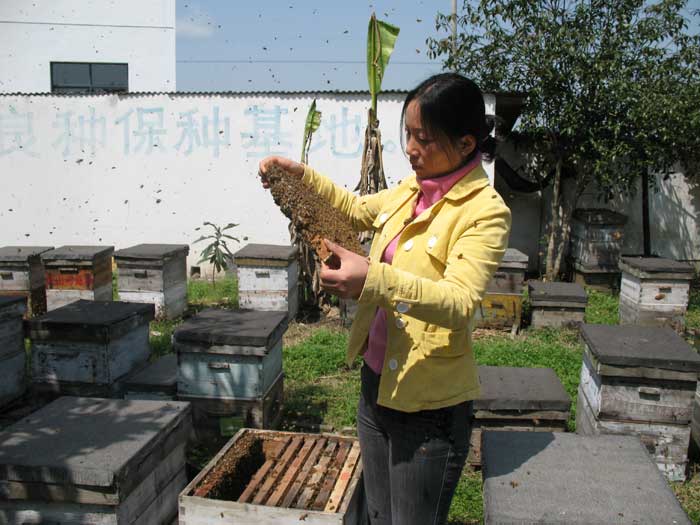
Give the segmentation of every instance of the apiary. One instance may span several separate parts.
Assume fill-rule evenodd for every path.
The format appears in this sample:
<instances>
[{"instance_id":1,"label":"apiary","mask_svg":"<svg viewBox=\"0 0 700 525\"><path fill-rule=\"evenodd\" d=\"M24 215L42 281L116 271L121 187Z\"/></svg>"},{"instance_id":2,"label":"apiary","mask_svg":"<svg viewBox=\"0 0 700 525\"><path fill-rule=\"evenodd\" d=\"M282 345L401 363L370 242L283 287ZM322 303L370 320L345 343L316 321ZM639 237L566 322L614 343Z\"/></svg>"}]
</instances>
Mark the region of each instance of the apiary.
<instances>
[{"instance_id":1,"label":"apiary","mask_svg":"<svg viewBox=\"0 0 700 525\"><path fill-rule=\"evenodd\" d=\"M694 270L690 264L662 258L646 257L623 257L619 264L622 274L620 292L620 323L653 326L669 326L677 330L683 330L689 297L689 289Z\"/></svg>"},{"instance_id":2,"label":"apiary","mask_svg":"<svg viewBox=\"0 0 700 525\"><path fill-rule=\"evenodd\" d=\"M572 217L570 251L570 256L573 268L575 281L580 284L604 291L618 288L620 273L618 267L623 241L624 227L627 221L627 216L605 209L587 208L575 209Z\"/></svg>"},{"instance_id":3,"label":"apiary","mask_svg":"<svg viewBox=\"0 0 700 525\"><path fill-rule=\"evenodd\" d=\"M178 370L177 387L179 399L192 401L195 411L194 417L198 429L208 421L216 427L224 419L238 419L242 426L273 427L278 415L283 392L282 361L282 337L287 327L288 320L285 312L241 310L236 311L209 309L201 312L184 322L174 332L174 348L178 357Z\"/></svg>"},{"instance_id":4,"label":"apiary","mask_svg":"<svg viewBox=\"0 0 700 525\"><path fill-rule=\"evenodd\" d=\"M658 467L671 480L676 481L685 479L693 404L700 370L700 356L670 328L593 325L584 324L581 328L585 348L579 388L576 427L580 434L628 434L638 436L646 446Z\"/></svg>"},{"instance_id":5,"label":"apiary","mask_svg":"<svg viewBox=\"0 0 700 525\"><path fill-rule=\"evenodd\" d=\"M525 368L490 366L480 366L478 370L481 387L481 396L473 402L474 416L468 461L476 467L482 463L481 450L483 431L562 432L566 431L571 405L571 400L554 371L549 368Z\"/></svg>"},{"instance_id":6,"label":"apiary","mask_svg":"<svg viewBox=\"0 0 700 525\"><path fill-rule=\"evenodd\" d=\"M144 367L133 372L123 381L120 388L123 393L125 399L158 400L174 400L177 396L177 356L174 354L167 354L150 363Z\"/></svg>"},{"instance_id":7,"label":"apiary","mask_svg":"<svg viewBox=\"0 0 700 525\"><path fill-rule=\"evenodd\" d=\"M38 315L46 312L46 296L45 273L41 258L41 254L52 249L54 247L28 246L8 246L0 248L0 295L24 295L28 297L27 316Z\"/></svg>"},{"instance_id":8,"label":"apiary","mask_svg":"<svg viewBox=\"0 0 700 525\"><path fill-rule=\"evenodd\" d=\"M587 524L618 523L670 523L687 525L691 523L667 482L655 467L636 436L584 436L568 433L485 432L483 442L483 495L485 524L521 523L572 523Z\"/></svg>"},{"instance_id":9,"label":"apiary","mask_svg":"<svg viewBox=\"0 0 700 525\"><path fill-rule=\"evenodd\" d=\"M101 301L111 301L113 297L112 286L112 257L114 249L110 246L81 246L74 245L60 247L40 254L44 265L47 291L47 310L50 311L59 307L81 299Z\"/></svg>"},{"instance_id":10,"label":"apiary","mask_svg":"<svg viewBox=\"0 0 700 525\"><path fill-rule=\"evenodd\" d=\"M22 395L26 387L26 376L25 372L26 360L23 331L23 316L26 311L26 296L12 296L0 296L0 409Z\"/></svg>"},{"instance_id":11,"label":"apiary","mask_svg":"<svg viewBox=\"0 0 700 525\"><path fill-rule=\"evenodd\" d=\"M575 325L584 321L585 310L587 303L587 294L581 285L574 283L529 281L528 286L528 294L532 310L532 319L531 324L532 328L551 327L557 328Z\"/></svg>"},{"instance_id":12,"label":"apiary","mask_svg":"<svg viewBox=\"0 0 700 525\"><path fill-rule=\"evenodd\" d=\"M179 402L139 401L72 397L62 397L0 432L0 523L11 525L36 524L122 525L146 525L171 523L178 513L177 499L179 493L187 484L185 469L185 446L191 427L189 404Z\"/></svg>"},{"instance_id":13,"label":"apiary","mask_svg":"<svg viewBox=\"0 0 700 525\"><path fill-rule=\"evenodd\" d=\"M271 245L263 244L248 244L233 255L237 270L239 302L240 308L264 311L284 311L288 313L289 319L295 318L298 310L298 280L299 268L296 248L292 246Z\"/></svg>"},{"instance_id":14,"label":"apiary","mask_svg":"<svg viewBox=\"0 0 700 525\"><path fill-rule=\"evenodd\" d=\"M120 379L145 363L150 356L149 335L149 323L154 317L154 305L148 304L102 301L90 301L81 299L26 322L28 336L31 340L32 352L32 384L40 390L56 391L68 394L110 396L114 394Z\"/></svg>"},{"instance_id":15,"label":"apiary","mask_svg":"<svg viewBox=\"0 0 700 525\"><path fill-rule=\"evenodd\" d=\"M505 328L519 326L522 316L522 297L525 275L528 264L528 256L516 249L508 248L505 253L498 269L487 287L486 293L481 303L475 312L475 326L483 328Z\"/></svg>"},{"instance_id":16,"label":"apiary","mask_svg":"<svg viewBox=\"0 0 700 525\"><path fill-rule=\"evenodd\" d=\"M140 244L129 248L116 251L114 257L117 267L117 278L119 298L123 301L149 303L156 305L156 317L170 319L180 316L187 309L187 265L186 258L189 252L189 245L167 244Z\"/></svg>"},{"instance_id":17,"label":"apiary","mask_svg":"<svg viewBox=\"0 0 700 525\"><path fill-rule=\"evenodd\" d=\"M296 433L241 429L182 492L179 499L181 525L221 524L228 523L294 524L299 523L353 525L363 523L366 512L362 482L362 465L358 439L333 435Z\"/></svg>"}]
</instances>

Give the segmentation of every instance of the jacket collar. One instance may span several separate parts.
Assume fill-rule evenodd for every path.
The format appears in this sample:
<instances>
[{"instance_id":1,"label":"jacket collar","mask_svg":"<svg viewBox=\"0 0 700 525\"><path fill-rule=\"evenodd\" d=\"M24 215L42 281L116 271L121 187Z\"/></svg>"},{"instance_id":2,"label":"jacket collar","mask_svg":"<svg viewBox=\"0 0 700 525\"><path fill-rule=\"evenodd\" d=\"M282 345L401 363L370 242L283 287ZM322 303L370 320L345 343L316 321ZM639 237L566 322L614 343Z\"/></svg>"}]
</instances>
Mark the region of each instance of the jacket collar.
<instances>
[{"instance_id":1,"label":"jacket collar","mask_svg":"<svg viewBox=\"0 0 700 525\"><path fill-rule=\"evenodd\" d=\"M482 188L488 186L489 182L486 173L480 164L467 174L461 179L442 197L447 200L455 201L463 199L473 192ZM415 174L406 179L406 183L411 191L416 192L420 190Z\"/></svg>"}]
</instances>

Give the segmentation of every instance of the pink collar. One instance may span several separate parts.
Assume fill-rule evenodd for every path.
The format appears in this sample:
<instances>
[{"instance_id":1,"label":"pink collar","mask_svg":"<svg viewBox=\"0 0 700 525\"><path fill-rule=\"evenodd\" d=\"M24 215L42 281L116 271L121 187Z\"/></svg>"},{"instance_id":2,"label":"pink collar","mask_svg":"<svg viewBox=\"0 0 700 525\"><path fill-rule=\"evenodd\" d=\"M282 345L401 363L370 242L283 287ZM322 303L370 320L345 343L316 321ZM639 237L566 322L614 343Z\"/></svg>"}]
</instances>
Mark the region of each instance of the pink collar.
<instances>
[{"instance_id":1,"label":"pink collar","mask_svg":"<svg viewBox=\"0 0 700 525\"><path fill-rule=\"evenodd\" d=\"M421 200L424 208L431 206L441 198L463 177L470 172L481 163L482 158L481 153L477 153L477 155L467 164L448 174L437 177L426 179L417 178L416 180L421 191Z\"/></svg>"}]
</instances>

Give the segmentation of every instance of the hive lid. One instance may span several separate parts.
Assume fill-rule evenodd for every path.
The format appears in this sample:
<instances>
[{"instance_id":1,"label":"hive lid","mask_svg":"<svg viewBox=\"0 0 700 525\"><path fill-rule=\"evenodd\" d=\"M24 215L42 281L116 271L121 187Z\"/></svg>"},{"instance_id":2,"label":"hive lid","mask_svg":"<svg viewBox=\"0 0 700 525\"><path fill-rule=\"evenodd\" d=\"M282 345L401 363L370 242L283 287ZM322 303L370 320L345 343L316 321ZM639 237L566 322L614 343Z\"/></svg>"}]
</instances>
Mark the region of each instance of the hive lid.
<instances>
[{"instance_id":1,"label":"hive lid","mask_svg":"<svg viewBox=\"0 0 700 525\"><path fill-rule=\"evenodd\" d=\"M684 372L700 372L700 356L674 331L667 327L652 327L632 325L603 325L581 324L581 334L594 357L602 364L613 366L658 368Z\"/></svg>"},{"instance_id":2,"label":"hive lid","mask_svg":"<svg viewBox=\"0 0 700 525\"><path fill-rule=\"evenodd\" d=\"M692 278L694 270L693 266L689 263L677 261L670 259L655 257L633 257L625 256L621 258L620 267L625 270L632 270L633 274L635 270L646 273L673 273L688 274L688 279Z\"/></svg>"},{"instance_id":3,"label":"hive lid","mask_svg":"<svg viewBox=\"0 0 700 525\"><path fill-rule=\"evenodd\" d=\"M573 219L581 221L585 223L599 226L606 225L624 225L627 221L627 216L610 210L599 208L577 208L573 214Z\"/></svg>"},{"instance_id":4,"label":"hive lid","mask_svg":"<svg viewBox=\"0 0 700 525\"><path fill-rule=\"evenodd\" d=\"M527 264L529 259L527 255L520 251L514 248L507 248L503 257L502 262L503 263L515 262Z\"/></svg>"},{"instance_id":5,"label":"hive lid","mask_svg":"<svg viewBox=\"0 0 700 525\"><path fill-rule=\"evenodd\" d=\"M491 366L479 366L478 370L481 387L481 395L474 403L474 410L542 410L565 411L570 410L571 400L555 372L550 368L526 368Z\"/></svg>"},{"instance_id":6,"label":"hive lid","mask_svg":"<svg viewBox=\"0 0 700 525\"><path fill-rule=\"evenodd\" d=\"M112 301L91 301L82 299L27 321L30 339L47 340L95 341L106 343L115 339L141 325L149 322L155 318L155 308L153 304Z\"/></svg>"},{"instance_id":7,"label":"hive lid","mask_svg":"<svg viewBox=\"0 0 700 525\"><path fill-rule=\"evenodd\" d=\"M29 258L35 257L53 249L53 247L43 246L6 246L0 248L0 262L27 262Z\"/></svg>"},{"instance_id":8,"label":"hive lid","mask_svg":"<svg viewBox=\"0 0 700 525\"><path fill-rule=\"evenodd\" d=\"M562 432L534 432L484 431L482 435L482 466L485 523L662 523L691 524L666 480L650 457L639 436L624 436L614 435L586 436Z\"/></svg>"},{"instance_id":9,"label":"hive lid","mask_svg":"<svg viewBox=\"0 0 700 525\"><path fill-rule=\"evenodd\" d=\"M186 441L189 428L190 404L185 402L142 401L70 397L61 397L0 432L0 480L58 484L67 487L60 495L70 501L77 497L71 486L98 487L107 488L105 496L117 493L119 502L159 464L169 451Z\"/></svg>"},{"instance_id":10,"label":"hive lid","mask_svg":"<svg viewBox=\"0 0 700 525\"><path fill-rule=\"evenodd\" d=\"M282 245L260 244L248 244L234 253L234 260L245 259L277 260L288 261L294 260L297 254L297 250L294 246Z\"/></svg>"},{"instance_id":11,"label":"hive lid","mask_svg":"<svg viewBox=\"0 0 700 525\"><path fill-rule=\"evenodd\" d=\"M115 259L123 258L151 260L158 260L171 257L178 255L189 255L189 246L186 244L140 244L128 248L119 250L114 253Z\"/></svg>"},{"instance_id":12,"label":"hive lid","mask_svg":"<svg viewBox=\"0 0 700 525\"><path fill-rule=\"evenodd\" d=\"M553 302L566 302L587 304L587 295L584 288L580 285L575 283L555 282L528 281L528 288L529 297L532 302L544 301Z\"/></svg>"},{"instance_id":13,"label":"hive lid","mask_svg":"<svg viewBox=\"0 0 700 525\"><path fill-rule=\"evenodd\" d=\"M125 391L142 390L159 390L163 389L176 388L178 364L176 354L168 354L129 376L123 383Z\"/></svg>"},{"instance_id":14,"label":"hive lid","mask_svg":"<svg viewBox=\"0 0 700 525\"><path fill-rule=\"evenodd\" d=\"M99 257L112 255L114 248L113 246L98 246L76 245L66 245L49 251L42 254L41 256L44 261L63 260L74 260L78 261L93 260Z\"/></svg>"},{"instance_id":15,"label":"hive lid","mask_svg":"<svg viewBox=\"0 0 700 525\"><path fill-rule=\"evenodd\" d=\"M277 341L281 338L288 325L286 312L266 311L209 309L202 311L179 326L174 333L174 341L200 343L206 345L220 345L253 346L272 348Z\"/></svg>"}]
</instances>

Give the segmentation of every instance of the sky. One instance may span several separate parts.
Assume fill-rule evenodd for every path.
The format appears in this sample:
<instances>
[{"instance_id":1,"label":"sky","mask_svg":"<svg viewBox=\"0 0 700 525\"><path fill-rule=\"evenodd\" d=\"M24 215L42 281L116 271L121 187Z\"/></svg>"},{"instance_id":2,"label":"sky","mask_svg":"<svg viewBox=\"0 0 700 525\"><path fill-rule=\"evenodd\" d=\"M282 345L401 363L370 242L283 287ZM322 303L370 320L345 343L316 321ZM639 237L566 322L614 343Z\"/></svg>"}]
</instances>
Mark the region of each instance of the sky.
<instances>
[{"instance_id":1,"label":"sky","mask_svg":"<svg viewBox=\"0 0 700 525\"><path fill-rule=\"evenodd\" d=\"M451 0L324 0L271 0L264 2L245 0L177 0L177 91L226 91L367 90L366 59L367 26L372 12L376 12L377 17L399 27L400 31L381 89L409 90L430 75L442 70L442 60L428 59L426 39L438 35L434 25L437 12L450 13L452 6Z\"/></svg>"}]
</instances>

